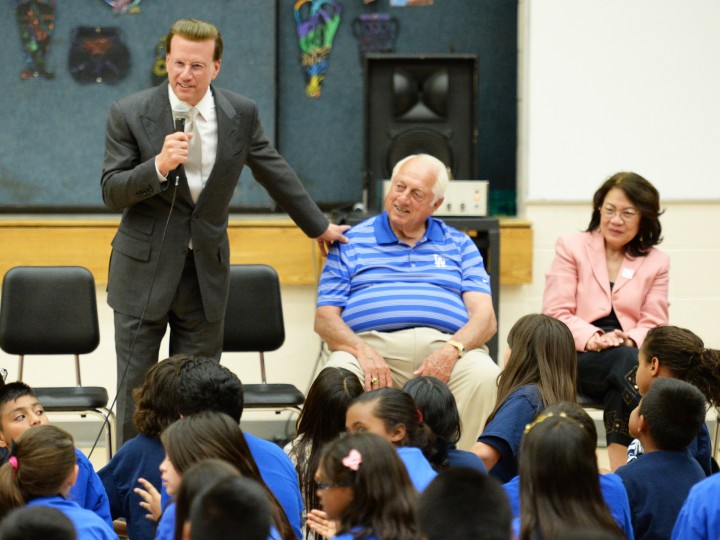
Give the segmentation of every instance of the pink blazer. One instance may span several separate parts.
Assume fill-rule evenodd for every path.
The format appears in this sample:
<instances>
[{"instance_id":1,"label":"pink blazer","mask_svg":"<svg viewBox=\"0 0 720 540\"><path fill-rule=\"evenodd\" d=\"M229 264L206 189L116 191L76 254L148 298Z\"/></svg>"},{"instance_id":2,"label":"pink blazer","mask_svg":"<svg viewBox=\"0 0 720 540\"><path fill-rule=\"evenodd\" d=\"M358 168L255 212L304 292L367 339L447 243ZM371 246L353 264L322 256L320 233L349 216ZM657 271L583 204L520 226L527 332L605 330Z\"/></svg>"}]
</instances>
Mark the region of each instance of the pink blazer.
<instances>
[{"instance_id":1,"label":"pink blazer","mask_svg":"<svg viewBox=\"0 0 720 540\"><path fill-rule=\"evenodd\" d=\"M590 233L576 233L560 237L556 244L556 255L546 275L542 312L564 322L572 332L577 351L584 351L587 342L593 334L601 330L589 323L608 315L613 307L622 328L640 347L650 329L668 322L668 282L670 262L669 255L653 247L646 256L633 258L626 255L611 293L605 254L604 239L598 231Z\"/></svg>"}]
</instances>

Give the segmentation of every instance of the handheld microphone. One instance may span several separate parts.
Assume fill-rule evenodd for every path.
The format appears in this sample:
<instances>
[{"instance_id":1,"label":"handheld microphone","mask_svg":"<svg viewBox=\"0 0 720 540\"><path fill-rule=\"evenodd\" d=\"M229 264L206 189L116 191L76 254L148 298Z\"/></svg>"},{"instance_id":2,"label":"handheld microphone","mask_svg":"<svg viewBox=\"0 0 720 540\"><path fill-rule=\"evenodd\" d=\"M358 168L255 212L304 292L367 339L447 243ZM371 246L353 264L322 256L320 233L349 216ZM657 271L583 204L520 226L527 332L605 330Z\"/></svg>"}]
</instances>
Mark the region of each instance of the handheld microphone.
<instances>
[{"instance_id":1,"label":"handheld microphone","mask_svg":"<svg viewBox=\"0 0 720 540\"><path fill-rule=\"evenodd\" d=\"M175 132L184 132L186 122L189 118L189 110L181 105L178 105L173 111L174 124ZM182 163L175 169L176 175L176 186L179 179L179 175L184 173L184 169Z\"/></svg>"}]
</instances>

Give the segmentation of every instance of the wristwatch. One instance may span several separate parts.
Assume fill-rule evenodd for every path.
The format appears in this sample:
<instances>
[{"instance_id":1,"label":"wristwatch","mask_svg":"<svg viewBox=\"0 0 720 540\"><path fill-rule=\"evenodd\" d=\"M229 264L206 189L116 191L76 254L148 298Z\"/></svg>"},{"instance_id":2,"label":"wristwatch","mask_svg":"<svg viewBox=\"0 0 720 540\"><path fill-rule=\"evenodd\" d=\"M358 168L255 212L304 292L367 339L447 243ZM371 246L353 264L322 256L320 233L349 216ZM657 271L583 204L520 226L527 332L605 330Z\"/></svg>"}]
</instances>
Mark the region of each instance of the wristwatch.
<instances>
[{"instance_id":1,"label":"wristwatch","mask_svg":"<svg viewBox=\"0 0 720 540\"><path fill-rule=\"evenodd\" d=\"M458 352L458 357L461 358L465 355L466 350L464 345L461 343L452 339L451 339L446 342L446 343L456 348Z\"/></svg>"}]
</instances>

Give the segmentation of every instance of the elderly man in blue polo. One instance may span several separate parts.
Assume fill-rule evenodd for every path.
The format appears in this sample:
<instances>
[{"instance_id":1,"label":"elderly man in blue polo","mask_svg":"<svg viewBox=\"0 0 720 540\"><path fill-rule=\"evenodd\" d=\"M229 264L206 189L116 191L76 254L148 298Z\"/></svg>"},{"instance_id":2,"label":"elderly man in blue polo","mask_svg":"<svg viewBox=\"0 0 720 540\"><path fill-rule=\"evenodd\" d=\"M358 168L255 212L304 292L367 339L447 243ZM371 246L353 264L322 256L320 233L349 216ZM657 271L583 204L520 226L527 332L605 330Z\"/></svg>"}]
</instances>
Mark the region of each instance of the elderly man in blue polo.
<instances>
[{"instance_id":1,"label":"elderly man in blue polo","mask_svg":"<svg viewBox=\"0 0 720 540\"><path fill-rule=\"evenodd\" d=\"M487 417L495 405L499 369L490 357L485 343L496 333L497 325L491 298L490 282L479 251L469 236L431 216L442 203L444 192L449 180L446 165L430 155L418 154L404 158L394 167L389 191L384 200L384 212L357 225L346 233L350 243L332 245L321 275L318 294L315 329L330 351L326 365L346 368L357 374L367 391L388 386L402 387L409 378L424 375L433 376L447 383L457 402L462 422L462 436L457 447L468 450L482 431Z\"/></svg>"}]
</instances>

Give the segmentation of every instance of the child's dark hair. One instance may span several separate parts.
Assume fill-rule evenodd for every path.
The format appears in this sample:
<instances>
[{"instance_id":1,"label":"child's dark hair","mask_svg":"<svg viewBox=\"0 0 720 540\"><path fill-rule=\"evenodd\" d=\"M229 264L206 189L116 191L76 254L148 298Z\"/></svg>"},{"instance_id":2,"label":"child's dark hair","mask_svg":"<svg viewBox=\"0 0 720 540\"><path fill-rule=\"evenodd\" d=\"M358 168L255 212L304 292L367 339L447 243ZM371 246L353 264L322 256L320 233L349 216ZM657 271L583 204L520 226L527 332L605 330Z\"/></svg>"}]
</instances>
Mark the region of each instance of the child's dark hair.
<instances>
[{"instance_id":1,"label":"child's dark hair","mask_svg":"<svg viewBox=\"0 0 720 540\"><path fill-rule=\"evenodd\" d=\"M406 434L404 439L399 442L397 446L411 446L421 449L430 462L435 451L435 435L427 424L423 421L422 414L409 394L396 388L386 387L362 393L352 401L351 405L358 403L374 403L373 414L384 422L386 428L389 432L398 425L404 426Z\"/></svg>"},{"instance_id":2,"label":"child's dark hair","mask_svg":"<svg viewBox=\"0 0 720 540\"><path fill-rule=\"evenodd\" d=\"M282 507L275 496L265 483L262 478L238 423L226 414L218 412L205 411L179 419L166 429L160 436L168 458L180 476L193 464L205 459L216 458L224 460L235 466L242 475L253 479L262 485L271 503L275 526L284 540L296 539L295 534Z\"/></svg>"},{"instance_id":3,"label":"child's dark hair","mask_svg":"<svg viewBox=\"0 0 720 540\"><path fill-rule=\"evenodd\" d=\"M264 540L270 536L271 514L270 506L260 485L251 479L238 476L233 476L214 483L211 487L200 494L192 506L191 515L191 540L225 540L230 538L242 540Z\"/></svg>"},{"instance_id":4,"label":"child's dark hair","mask_svg":"<svg viewBox=\"0 0 720 540\"><path fill-rule=\"evenodd\" d=\"M605 504L600 487L596 455L597 434L588 431L588 420L578 421L573 417L580 414L579 406L561 404L549 407L532 423L527 426L521 445L519 458L521 531L520 540L528 540L538 538L561 538L564 530L582 525L591 529L605 529L619 538L624 537ZM575 408L576 414L565 412L564 408L569 406Z\"/></svg>"},{"instance_id":5,"label":"child's dark hair","mask_svg":"<svg viewBox=\"0 0 720 540\"><path fill-rule=\"evenodd\" d=\"M436 438L436 451L432 456L431 463L436 470L441 470L448 467L448 447L457 443L461 435L461 426L459 413L454 396L447 385L439 379L431 376L420 376L411 379L403 386L403 390L410 395L421 412L424 421L433 432Z\"/></svg>"},{"instance_id":6,"label":"child's dark hair","mask_svg":"<svg viewBox=\"0 0 720 540\"><path fill-rule=\"evenodd\" d=\"M205 357L197 357L194 361L184 365L180 371L179 392L179 408L181 416L189 416L204 411L212 411L225 413L239 424L243 410L244 400L242 383L237 375L214 359Z\"/></svg>"},{"instance_id":7,"label":"child's dark hair","mask_svg":"<svg viewBox=\"0 0 720 540\"><path fill-rule=\"evenodd\" d=\"M421 533L428 540L437 540L469 538L476 540L508 540L511 536L512 511L506 492L496 479L473 469L459 467L441 472L428 486L420 496L417 507L417 518Z\"/></svg>"},{"instance_id":8,"label":"child's dark hair","mask_svg":"<svg viewBox=\"0 0 720 540\"><path fill-rule=\"evenodd\" d=\"M192 356L183 354L173 356L155 364L146 372L142 386L133 389L133 397L136 403L136 410L134 416L134 421L139 433L149 437L158 437L161 432L180 417L179 404L179 374L184 365L195 360Z\"/></svg>"},{"instance_id":9,"label":"child's dark hair","mask_svg":"<svg viewBox=\"0 0 720 540\"><path fill-rule=\"evenodd\" d=\"M57 495L72 473L76 464L76 455L72 436L60 428L50 425L39 425L25 431L16 441L11 451L9 461L0 467L0 516L4 516L14 508L22 506L34 498Z\"/></svg>"},{"instance_id":10,"label":"child's dark hair","mask_svg":"<svg viewBox=\"0 0 720 540\"><path fill-rule=\"evenodd\" d=\"M511 393L520 387L533 384L537 386L544 407L562 401L576 401L576 350L571 332L564 323L554 318L540 314L530 314L522 317L514 324L508 335L508 345L511 350L510 359L498 377L498 390L496 404L487 421L488 424Z\"/></svg>"},{"instance_id":11,"label":"child's dark hair","mask_svg":"<svg viewBox=\"0 0 720 540\"><path fill-rule=\"evenodd\" d=\"M388 441L372 433L359 433L339 437L325 446L322 452L321 467L330 482L351 486L353 493L352 499L341 515L338 533L353 532L354 538L365 538L372 534L379 538L391 538L397 540L416 540L418 536L414 507L416 500L416 492L406 470L395 449ZM354 464L347 464L347 458L354 456Z\"/></svg>"},{"instance_id":12,"label":"child's dark hair","mask_svg":"<svg viewBox=\"0 0 720 540\"><path fill-rule=\"evenodd\" d=\"M0 412L8 402L14 401L22 397L29 396L34 398L35 396L34 392L31 387L24 383L19 381L0 385ZM0 413L0 429L2 429L2 416Z\"/></svg>"},{"instance_id":13,"label":"child's dark hair","mask_svg":"<svg viewBox=\"0 0 720 540\"><path fill-rule=\"evenodd\" d=\"M716 407L720 406L720 350L705 348L703 340L691 331L687 329L669 325L654 328L649 331L642 345L642 349L647 359L657 358L661 366L669 370L675 378L685 381L694 385L704 394L707 401Z\"/></svg>"},{"instance_id":14,"label":"child's dark hair","mask_svg":"<svg viewBox=\"0 0 720 540\"><path fill-rule=\"evenodd\" d=\"M693 385L680 379L666 378L657 378L652 382L648 391L641 401L639 407L639 412L645 419L649 427L649 434L656 446L661 450L679 451L685 449L697 435L705 421L706 409L706 400L702 393Z\"/></svg>"},{"instance_id":15,"label":"child's dark hair","mask_svg":"<svg viewBox=\"0 0 720 540\"><path fill-rule=\"evenodd\" d=\"M72 521L58 509L46 506L35 506L29 507L25 506L12 511L5 517L0 525L0 537L4 540L23 540L32 539L55 540L76 540L77 534Z\"/></svg>"},{"instance_id":16,"label":"child's dark hair","mask_svg":"<svg viewBox=\"0 0 720 540\"><path fill-rule=\"evenodd\" d=\"M363 393L363 387L356 375L347 369L334 367L326 367L319 372L309 389L296 425L297 438L293 446L293 453L296 459L296 468L305 505L309 509L318 508L319 506L314 479L322 447L345 431L345 422L346 412L353 399Z\"/></svg>"},{"instance_id":17,"label":"child's dark hair","mask_svg":"<svg viewBox=\"0 0 720 540\"><path fill-rule=\"evenodd\" d=\"M175 528L175 538L182 539L184 525L190 518L191 505L198 495L216 482L224 478L240 475L239 471L230 463L220 459L210 458L191 465L183 474L181 483L175 499L175 513L176 517Z\"/></svg>"}]
</instances>

